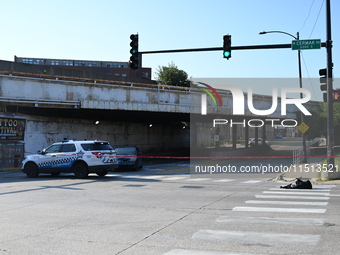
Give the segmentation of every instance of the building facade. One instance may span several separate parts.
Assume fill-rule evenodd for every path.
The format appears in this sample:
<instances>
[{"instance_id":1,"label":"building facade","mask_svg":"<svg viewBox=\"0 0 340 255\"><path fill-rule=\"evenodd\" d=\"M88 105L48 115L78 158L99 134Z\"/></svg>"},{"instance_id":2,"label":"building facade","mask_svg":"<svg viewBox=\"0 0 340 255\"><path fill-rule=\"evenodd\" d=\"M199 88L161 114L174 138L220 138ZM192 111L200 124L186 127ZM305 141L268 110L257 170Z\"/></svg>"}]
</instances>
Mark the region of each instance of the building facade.
<instances>
[{"instance_id":1,"label":"building facade","mask_svg":"<svg viewBox=\"0 0 340 255\"><path fill-rule=\"evenodd\" d=\"M64 69L69 69L88 72L99 73L107 75L111 75L123 79L134 78L138 78L138 71L130 69L128 62L110 61L101 61L83 60L61 59L34 58L21 57L14 56L14 62L33 65L50 66L60 67ZM139 78L147 79L151 80L151 68L142 68L141 77Z\"/></svg>"}]
</instances>

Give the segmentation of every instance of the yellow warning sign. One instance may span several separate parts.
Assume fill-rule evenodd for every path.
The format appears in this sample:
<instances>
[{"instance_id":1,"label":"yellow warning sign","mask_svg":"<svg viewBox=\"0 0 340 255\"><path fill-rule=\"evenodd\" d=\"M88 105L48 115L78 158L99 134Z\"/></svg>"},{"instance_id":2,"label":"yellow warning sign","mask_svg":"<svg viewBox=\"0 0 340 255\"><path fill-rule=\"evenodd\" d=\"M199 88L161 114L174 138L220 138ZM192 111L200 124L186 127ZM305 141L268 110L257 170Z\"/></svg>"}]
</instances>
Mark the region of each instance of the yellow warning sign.
<instances>
[{"instance_id":1,"label":"yellow warning sign","mask_svg":"<svg viewBox=\"0 0 340 255\"><path fill-rule=\"evenodd\" d=\"M302 132L303 133L305 133L309 128L309 126L303 122L298 126L298 130Z\"/></svg>"}]
</instances>

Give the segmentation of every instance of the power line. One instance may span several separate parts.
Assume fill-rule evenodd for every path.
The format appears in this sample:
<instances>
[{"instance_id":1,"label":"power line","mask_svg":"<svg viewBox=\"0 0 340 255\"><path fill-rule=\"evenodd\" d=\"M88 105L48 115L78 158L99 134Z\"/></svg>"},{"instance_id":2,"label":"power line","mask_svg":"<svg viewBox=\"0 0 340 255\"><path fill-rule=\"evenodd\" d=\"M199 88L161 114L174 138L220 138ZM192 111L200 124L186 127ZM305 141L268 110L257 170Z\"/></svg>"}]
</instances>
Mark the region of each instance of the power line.
<instances>
[{"instance_id":1,"label":"power line","mask_svg":"<svg viewBox=\"0 0 340 255\"><path fill-rule=\"evenodd\" d=\"M307 76L313 92L315 98L317 99L316 93L314 89L313 84L311 81L311 78L309 73L308 68L306 64L306 62L304 58L303 54L301 54L304 66L307 73Z\"/></svg>"},{"instance_id":2,"label":"power line","mask_svg":"<svg viewBox=\"0 0 340 255\"><path fill-rule=\"evenodd\" d=\"M315 22L311 32L309 36L309 40L313 32L315 27L320 15L322 9L325 2L325 0L323 0L322 3L322 5L321 6L318 14Z\"/></svg>"},{"instance_id":3,"label":"power line","mask_svg":"<svg viewBox=\"0 0 340 255\"><path fill-rule=\"evenodd\" d=\"M299 31L300 33L301 31L304 27L306 23L310 16L312 7L313 7L315 0L313 0L313 1L309 9L309 12L307 17L304 22L302 27Z\"/></svg>"}]
</instances>

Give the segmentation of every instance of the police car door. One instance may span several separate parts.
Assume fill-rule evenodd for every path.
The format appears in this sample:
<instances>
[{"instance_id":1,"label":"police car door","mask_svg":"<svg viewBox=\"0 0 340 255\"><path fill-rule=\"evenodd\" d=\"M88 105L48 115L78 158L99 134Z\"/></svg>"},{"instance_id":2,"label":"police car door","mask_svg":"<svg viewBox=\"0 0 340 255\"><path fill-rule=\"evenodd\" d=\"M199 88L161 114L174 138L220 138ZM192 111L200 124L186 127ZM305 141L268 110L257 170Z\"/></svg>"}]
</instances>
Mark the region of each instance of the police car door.
<instances>
[{"instance_id":1,"label":"police car door","mask_svg":"<svg viewBox=\"0 0 340 255\"><path fill-rule=\"evenodd\" d=\"M56 168L57 155L61 149L62 144L54 144L44 150L43 151L41 157L40 157L38 165L40 169L47 169L45 170L50 171L55 168Z\"/></svg>"},{"instance_id":2,"label":"police car door","mask_svg":"<svg viewBox=\"0 0 340 255\"><path fill-rule=\"evenodd\" d=\"M42 161L40 165L40 168L47 168L51 171L55 170L59 170L64 171L71 170L72 165L76 158L76 148L74 144L55 144L45 150L45 153L43 154Z\"/></svg>"}]
</instances>

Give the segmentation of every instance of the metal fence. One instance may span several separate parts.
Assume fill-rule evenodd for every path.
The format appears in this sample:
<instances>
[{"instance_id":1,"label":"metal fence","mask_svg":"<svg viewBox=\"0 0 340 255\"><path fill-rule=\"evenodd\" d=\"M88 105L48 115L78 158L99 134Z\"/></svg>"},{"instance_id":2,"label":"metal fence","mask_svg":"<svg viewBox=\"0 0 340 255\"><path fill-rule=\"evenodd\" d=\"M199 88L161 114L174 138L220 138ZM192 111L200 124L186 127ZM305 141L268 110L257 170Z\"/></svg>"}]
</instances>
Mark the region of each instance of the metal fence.
<instances>
[{"instance_id":1,"label":"metal fence","mask_svg":"<svg viewBox=\"0 0 340 255\"><path fill-rule=\"evenodd\" d=\"M0 171L3 171L15 169L20 169L21 165L21 161L23 160L24 152L24 145L25 144L17 142L19 143L0 143Z\"/></svg>"},{"instance_id":2,"label":"metal fence","mask_svg":"<svg viewBox=\"0 0 340 255\"><path fill-rule=\"evenodd\" d=\"M295 165L300 164L303 160L303 147L299 147L301 148L298 148L294 150L293 151L293 165Z\"/></svg>"}]
</instances>

